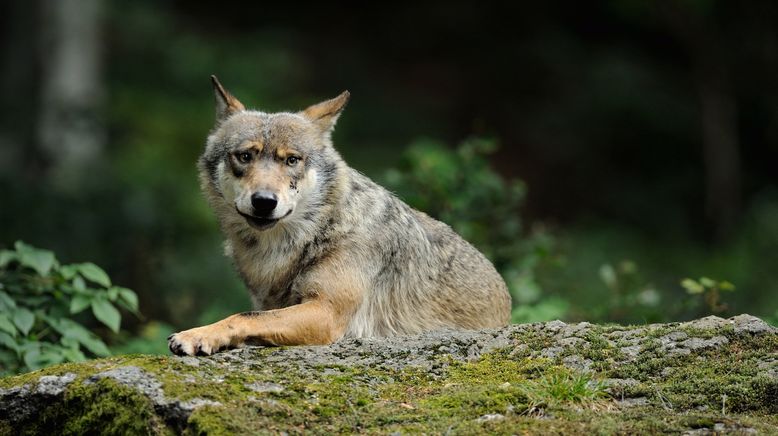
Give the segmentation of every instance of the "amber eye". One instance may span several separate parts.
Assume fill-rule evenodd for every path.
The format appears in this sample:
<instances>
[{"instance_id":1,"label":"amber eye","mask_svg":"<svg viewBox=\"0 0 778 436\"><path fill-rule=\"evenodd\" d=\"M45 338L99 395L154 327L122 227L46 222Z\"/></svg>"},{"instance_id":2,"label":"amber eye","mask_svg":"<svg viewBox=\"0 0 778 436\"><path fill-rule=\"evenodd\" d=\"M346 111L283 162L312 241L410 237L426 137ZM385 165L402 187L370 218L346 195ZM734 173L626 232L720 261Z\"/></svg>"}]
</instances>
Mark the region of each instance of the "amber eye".
<instances>
[{"instance_id":1,"label":"amber eye","mask_svg":"<svg viewBox=\"0 0 778 436\"><path fill-rule=\"evenodd\" d=\"M290 166L294 166L295 165L299 162L300 158L296 156L290 156L286 158L286 164Z\"/></svg>"},{"instance_id":2,"label":"amber eye","mask_svg":"<svg viewBox=\"0 0 778 436\"><path fill-rule=\"evenodd\" d=\"M252 156L251 153L247 152L241 152L237 154L237 158L239 162L244 163L248 163L252 160Z\"/></svg>"}]
</instances>

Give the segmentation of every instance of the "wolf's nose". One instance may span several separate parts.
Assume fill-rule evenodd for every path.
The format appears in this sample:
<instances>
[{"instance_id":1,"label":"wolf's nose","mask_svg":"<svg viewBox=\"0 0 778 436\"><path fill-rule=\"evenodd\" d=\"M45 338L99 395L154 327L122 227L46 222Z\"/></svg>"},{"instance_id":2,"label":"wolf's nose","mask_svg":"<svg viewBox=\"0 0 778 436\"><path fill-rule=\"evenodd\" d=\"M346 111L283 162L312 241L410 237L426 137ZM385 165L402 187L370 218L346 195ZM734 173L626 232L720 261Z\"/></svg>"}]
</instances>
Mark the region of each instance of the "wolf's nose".
<instances>
[{"instance_id":1,"label":"wolf's nose","mask_svg":"<svg viewBox=\"0 0 778 436\"><path fill-rule=\"evenodd\" d=\"M277 195L268 191L258 191L253 194L251 198L251 202L256 216L264 217L270 215L277 205L278 201Z\"/></svg>"}]
</instances>

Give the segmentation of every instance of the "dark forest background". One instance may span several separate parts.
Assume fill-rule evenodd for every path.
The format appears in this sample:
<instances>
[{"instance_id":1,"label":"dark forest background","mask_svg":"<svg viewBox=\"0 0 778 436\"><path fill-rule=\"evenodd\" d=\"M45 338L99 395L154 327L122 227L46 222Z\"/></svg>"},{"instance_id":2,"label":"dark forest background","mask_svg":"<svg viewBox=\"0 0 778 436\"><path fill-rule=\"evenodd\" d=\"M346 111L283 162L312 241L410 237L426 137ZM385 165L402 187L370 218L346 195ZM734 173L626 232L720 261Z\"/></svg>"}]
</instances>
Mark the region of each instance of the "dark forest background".
<instances>
[{"instance_id":1,"label":"dark forest background","mask_svg":"<svg viewBox=\"0 0 778 436\"><path fill-rule=\"evenodd\" d=\"M165 334L250 308L248 297L222 250L216 221L199 193L195 164L213 120L212 73L248 106L270 111L299 109L348 89L353 97L335 132L335 144L349 164L456 227L498 263L514 295L516 322L554 318L635 323L747 312L774 320L778 314L778 4L768 0L733 2L699 0L496 3L479 2L361 3L245 2L38 0L0 4L1 51L0 87L0 247L11 247L16 239L55 251L63 262L92 261L104 267L115 282L138 292L141 316L125 316L126 334L108 339L120 350L138 336L163 347ZM683 279L712 279L704 293L680 284ZM449 179L437 192L418 193L430 184ZM715 288L721 299L713 304L700 296Z\"/></svg>"}]
</instances>

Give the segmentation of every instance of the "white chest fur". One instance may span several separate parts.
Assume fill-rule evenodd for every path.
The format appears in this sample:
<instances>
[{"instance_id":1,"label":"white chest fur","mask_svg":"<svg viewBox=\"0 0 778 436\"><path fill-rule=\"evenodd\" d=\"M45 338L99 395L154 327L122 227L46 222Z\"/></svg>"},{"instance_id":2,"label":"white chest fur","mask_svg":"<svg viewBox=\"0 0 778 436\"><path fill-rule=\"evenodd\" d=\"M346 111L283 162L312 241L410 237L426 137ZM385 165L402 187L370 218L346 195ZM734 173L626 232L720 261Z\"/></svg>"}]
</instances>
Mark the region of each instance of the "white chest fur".
<instances>
[{"instance_id":1,"label":"white chest fur","mask_svg":"<svg viewBox=\"0 0 778 436\"><path fill-rule=\"evenodd\" d=\"M225 241L225 254L233 259L235 265L245 282L250 292L254 309L259 310L268 309L266 302L273 299L271 294L281 292L288 284L284 283L289 277L289 273L297 261L300 253L292 247L271 243L264 238L251 246L243 245L239 250L232 244L242 244L242 242Z\"/></svg>"}]
</instances>

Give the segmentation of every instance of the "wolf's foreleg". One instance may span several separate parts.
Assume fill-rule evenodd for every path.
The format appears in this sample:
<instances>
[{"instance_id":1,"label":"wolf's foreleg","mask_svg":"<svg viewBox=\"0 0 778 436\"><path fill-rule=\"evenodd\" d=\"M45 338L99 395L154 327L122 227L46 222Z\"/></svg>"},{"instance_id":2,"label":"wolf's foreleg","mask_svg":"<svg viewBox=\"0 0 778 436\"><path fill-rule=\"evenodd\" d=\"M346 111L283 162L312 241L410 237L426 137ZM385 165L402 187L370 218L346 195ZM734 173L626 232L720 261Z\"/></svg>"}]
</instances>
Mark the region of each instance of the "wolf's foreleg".
<instances>
[{"instance_id":1,"label":"wolf's foreleg","mask_svg":"<svg viewBox=\"0 0 778 436\"><path fill-rule=\"evenodd\" d=\"M313 299L297 305L275 310L247 312L236 314L215 323L173 334L168 338L170 351L178 355L209 355L224 349L240 347L246 344L283 345L305 345L328 344L336 341L343 335L347 322L337 315L337 310L325 299Z\"/></svg>"}]
</instances>

